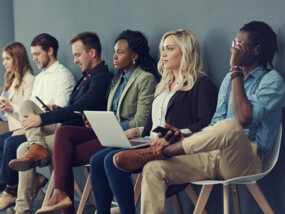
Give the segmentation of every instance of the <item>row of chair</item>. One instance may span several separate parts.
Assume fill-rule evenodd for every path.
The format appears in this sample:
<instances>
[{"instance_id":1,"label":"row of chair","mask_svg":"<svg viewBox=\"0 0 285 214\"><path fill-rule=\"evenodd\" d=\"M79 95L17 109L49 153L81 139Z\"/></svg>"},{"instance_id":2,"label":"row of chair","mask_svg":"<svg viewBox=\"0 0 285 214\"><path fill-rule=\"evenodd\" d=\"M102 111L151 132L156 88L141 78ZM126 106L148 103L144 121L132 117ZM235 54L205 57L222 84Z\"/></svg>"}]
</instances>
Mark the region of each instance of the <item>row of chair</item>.
<instances>
[{"instance_id":1,"label":"row of chair","mask_svg":"<svg viewBox=\"0 0 285 214\"><path fill-rule=\"evenodd\" d=\"M186 186L185 191L194 205L195 205L194 214L207 214L205 207L211 192L214 185L219 184L223 184L223 194L224 214L229 214L229 186L231 186L234 209L234 214L239 214L240 212L239 202L238 195L238 184L244 184L257 202L263 212L267 214L273 214L274 212L266 199L263 194L256 182L268 174L273 168L277 162L279 154L282 136L282 125L280 125L279 132L273 149L269 156L263 160L263 170L261 173L252 175L244 176L226 180L207 180L192 182ZM75 180L75 187L76 191L81 198L79 206L77 210L77 214L82 214L87 203L91 190L90 174L89 174L88 170L89 165L83 166L87 178L86 183L83 192L80 190L79 186ZM132 174L135 181L134 191L135 205L138 203L141 191L142 174ZM51 196L53 189L54 180L52 172L50 180L44 199L42 206L45 206ZM182 213L182 209L180 205L180 201L177 193L174 198L176 209L178 214ZM192 185L203 185L198 198ZM94 197L92 193L93 200L94 202Z\"/></svg>"}]
</instances>

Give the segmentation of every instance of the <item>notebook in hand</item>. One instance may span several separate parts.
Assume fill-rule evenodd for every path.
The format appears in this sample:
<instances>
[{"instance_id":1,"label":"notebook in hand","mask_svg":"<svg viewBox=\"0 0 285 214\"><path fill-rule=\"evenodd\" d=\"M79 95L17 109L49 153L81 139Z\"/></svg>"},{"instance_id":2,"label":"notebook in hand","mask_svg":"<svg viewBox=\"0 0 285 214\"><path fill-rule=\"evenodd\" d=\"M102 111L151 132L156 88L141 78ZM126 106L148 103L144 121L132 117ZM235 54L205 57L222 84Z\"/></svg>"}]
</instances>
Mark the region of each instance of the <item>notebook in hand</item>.
<instances>
[{"instance_id":1,"label":"notebook in hand","mask_svg":"<svg viewBox=\"0 0 285 214\"><path fill-rule=\"evenodd\" d=\"M114 113L115 112L109 111L84 111L84 113L90 124L92 128L96 134L99 140L102 145L108 147L127 148L131 149L133 148L137 148L147 146L151 143L150 142L151 138L145 137L136 138L129 140L126 136L123 130Z\"/></svg>"}]
</instances>

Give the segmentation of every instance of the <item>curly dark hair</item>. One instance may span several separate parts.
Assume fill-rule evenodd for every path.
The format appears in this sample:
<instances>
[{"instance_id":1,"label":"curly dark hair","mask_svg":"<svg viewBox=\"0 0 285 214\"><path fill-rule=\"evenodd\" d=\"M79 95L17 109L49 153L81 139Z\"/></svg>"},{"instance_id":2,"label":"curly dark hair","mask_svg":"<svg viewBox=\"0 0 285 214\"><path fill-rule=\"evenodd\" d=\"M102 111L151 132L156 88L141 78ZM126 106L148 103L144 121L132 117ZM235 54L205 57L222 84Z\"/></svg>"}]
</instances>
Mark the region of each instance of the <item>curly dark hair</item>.
<instances>
[{"instance_id":1,"label":"curly dark hair","mask_svg":"<svg viewBox=\"0 0 285 214\"><path fill-rule=\"evenodd\" d=\"M137 53L140 57L136 60L136 64L142 67L142 69L150 73L151 73L157 78L158 75L156 66L156 62L153 57L149 54L149 49L148 42L146 38L141 32L137 31L133 31L128 29L120 33L117 38L116 37L115 43L119 41L120 40L126 40L132 52Z\"/></svg>"},{"instance_id":2,"label":"curly dark hair","mask_svg":"<svg viewBox=\"0 0 285 214\"><path fill-rule=\"evenodd\" d=\"M266 69L268 69L268 63L272 69L273 68L273 64L272 63L275 53L276 52L278 52L277 40L277 36L269 25L263 22L259 21L253 21L249 23L244 25L240 30L240 31L244 31L249 33L249 38L254 45L260 45L260 54L259 63Z\"/></svg>"}]
</instances>

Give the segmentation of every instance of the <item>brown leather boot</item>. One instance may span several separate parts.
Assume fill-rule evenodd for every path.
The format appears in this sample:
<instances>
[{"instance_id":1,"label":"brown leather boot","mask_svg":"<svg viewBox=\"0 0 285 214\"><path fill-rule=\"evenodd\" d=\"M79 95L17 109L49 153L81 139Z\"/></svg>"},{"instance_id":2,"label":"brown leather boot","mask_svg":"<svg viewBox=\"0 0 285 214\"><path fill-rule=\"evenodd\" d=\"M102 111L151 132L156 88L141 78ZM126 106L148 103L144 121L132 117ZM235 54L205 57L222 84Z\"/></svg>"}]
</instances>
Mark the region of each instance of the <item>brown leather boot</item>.
<instances>
[{"instance_id":1,"label":"brown leather boot","mask_svg":"<svg viewBox=\"0 0 285 214\"><path fill-rule=\"evenodd\" d=\"M51 158L49 152L42 146L38 144L33 144L29 149L25 156L21 158L15 159L10 161L9 166L11 168L14 170L19 171L26 171L32 168L34 168L38 166L40 167L44 167L50 165L51 163Z\"/></svg>"},{"instance_id":2,"label":"brown leather boot","mask_svg":"<svg viewBox=\"0 0 285 214\"><path fill-rule=\"evenodd\" d=\"M131 172L137 170L141 168L148 162L154 160L164 160L168 158L162 153L162 148L166 146L152 146L144 149L139 149L123 151L116 154L113 158L114 165L119 169L123 171Z\"/></svg>"}]
</instances>

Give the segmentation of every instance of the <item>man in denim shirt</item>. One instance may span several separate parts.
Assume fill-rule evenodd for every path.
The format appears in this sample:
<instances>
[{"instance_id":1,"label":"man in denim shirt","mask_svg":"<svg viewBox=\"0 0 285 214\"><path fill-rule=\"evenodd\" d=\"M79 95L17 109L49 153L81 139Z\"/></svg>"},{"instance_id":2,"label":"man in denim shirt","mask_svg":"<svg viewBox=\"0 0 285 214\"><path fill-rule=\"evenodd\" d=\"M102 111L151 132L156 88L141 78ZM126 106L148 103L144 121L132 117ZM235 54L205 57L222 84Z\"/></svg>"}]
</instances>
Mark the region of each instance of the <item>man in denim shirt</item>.
<instances>
[{"instance_id":1,"label":"man in denim shirt","mask_svg":"<svg viewBox=\"0 0 285 214\"><path fill-rule=\"evenodd\" d=\"M146 149L126 151L117 154L114 158L115 165L121 170L132 171L143 167L141 213L163 213L165 202L165 192L168 185L179 184L206 179L229 179L234 177L258 173L262 172L262 158L270 153L272 149L277 136L282 116L282 109L285 105L285 86L282 78L277 71L268 68L269 65L272 69L272 61L277 48L276 35L268 25L262 22L252 21L241 28L233 42L231 50L230 71L224 79L220 88L216 113L213 118L211 124L202 131L188 136L182 134L178 129L167 124L164 126L170 130L164 137L164 142Z\"/></svg>"}]
</instances>

